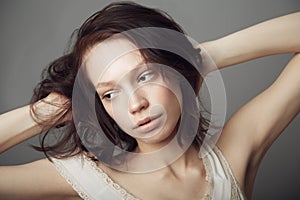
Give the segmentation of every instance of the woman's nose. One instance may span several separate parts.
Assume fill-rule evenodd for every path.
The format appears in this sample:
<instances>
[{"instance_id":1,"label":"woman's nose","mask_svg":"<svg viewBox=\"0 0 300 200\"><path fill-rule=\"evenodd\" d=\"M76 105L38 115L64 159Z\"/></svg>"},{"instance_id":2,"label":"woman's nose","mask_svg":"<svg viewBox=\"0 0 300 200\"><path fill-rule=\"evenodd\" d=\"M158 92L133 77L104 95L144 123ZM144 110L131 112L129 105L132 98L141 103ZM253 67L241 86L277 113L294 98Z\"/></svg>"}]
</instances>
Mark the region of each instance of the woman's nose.
<instances>
[{"instance_id":1,"label":"woman's nose","mask_svg":"<svg viewBox=\"0 0 300 200\"><path fill-rule=\"evenodd\" d=\"M137 91L135 91L131 96L129 99L129 112L132 114L139 112L145 109L149 106L149 103L147 99L144 95Z\"/></svg>"}]
</instances>

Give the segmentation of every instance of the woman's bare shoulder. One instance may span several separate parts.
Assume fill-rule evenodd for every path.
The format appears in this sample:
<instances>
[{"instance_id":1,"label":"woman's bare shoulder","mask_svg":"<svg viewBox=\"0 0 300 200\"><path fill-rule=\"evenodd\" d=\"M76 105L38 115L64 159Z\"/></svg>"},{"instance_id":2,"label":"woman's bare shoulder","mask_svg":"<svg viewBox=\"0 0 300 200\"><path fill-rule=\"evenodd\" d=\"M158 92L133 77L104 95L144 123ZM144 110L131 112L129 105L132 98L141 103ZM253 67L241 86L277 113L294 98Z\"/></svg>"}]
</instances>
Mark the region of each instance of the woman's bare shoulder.
<instances>
[{"instance_id":1,"label":"woman's bare shoulder","mask_svg":"<svg viewBox=\"0 0 300 200\"><path fill-rule=\"evenodd\" d=\"M0 166L0 175L1 179L0 186L0 198L9 199L79 199L78 195L58 172L55 168L52 162L47 159L42 159L33 162L21 165L13 166Z\"/></svg>"}]
</instances>

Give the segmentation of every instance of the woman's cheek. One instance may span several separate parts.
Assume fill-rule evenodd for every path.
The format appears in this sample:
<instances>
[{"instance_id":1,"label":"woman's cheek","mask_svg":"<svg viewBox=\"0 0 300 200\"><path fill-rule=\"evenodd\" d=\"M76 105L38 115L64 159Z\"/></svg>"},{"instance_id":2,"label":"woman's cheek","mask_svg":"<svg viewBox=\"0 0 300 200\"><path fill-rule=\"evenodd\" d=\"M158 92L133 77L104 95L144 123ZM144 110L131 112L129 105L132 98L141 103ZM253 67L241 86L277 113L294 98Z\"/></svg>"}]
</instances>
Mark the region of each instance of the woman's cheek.
<instances>
[{"instance_id":1,"label":"woman's cheek","mask_svg":"<svg viewBox=\"0 0 300 200\"><path fill-rule=\"evenodd\" d=\"M111 118L115 120L113 114L111 103L104 103L103 101L103 106L105 110Z\"/></svg>"}]
</instances>

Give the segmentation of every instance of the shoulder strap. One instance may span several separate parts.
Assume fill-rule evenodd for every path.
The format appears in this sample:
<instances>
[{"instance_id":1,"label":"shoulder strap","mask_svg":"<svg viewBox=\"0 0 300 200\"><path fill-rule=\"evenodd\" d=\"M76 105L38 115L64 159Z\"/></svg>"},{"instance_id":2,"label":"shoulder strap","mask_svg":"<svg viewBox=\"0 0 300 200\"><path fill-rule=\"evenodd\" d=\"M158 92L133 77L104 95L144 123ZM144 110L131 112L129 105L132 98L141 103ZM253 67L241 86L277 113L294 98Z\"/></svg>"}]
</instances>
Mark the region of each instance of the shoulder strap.
<instances>
[{"instance_id":1,"label":"shoulder strap","mask_svg":"<svg viewBox=\"0 0 300 200\"><path fill-rule=\"evenodd\" d=\"M231 199L231 183L227 173L225 172L221 163L217 155L216 154L215 149L214 149L208 153L206 157L207 158L210 165L212 184L213 191L212 192L212 199L216 199L229 200Z\"/></svg>"},{"instance_id":2,"label":"shoulder strap","mask_svg":"<svg viewBox=\"0 0 300 200\"><path fill-rule=\"evenodd\" d=\"M232 186L231 187L231 199L242 199L240 200L246 199L246 196L240 186L233 173L229 164L222 153L220 149L216 146L214 150L218 159L222 166L227 177L230 181Z\"/></svg>"},{"instance_id":3,"label":"shoulder strap","mask_svg":"<svg viewBox=\"0 0 300 200\"><path fill-rule=\"evenodd\" d=\"M117 200L122 199L119 194L110 187L110 185L105 182L105 175L107 175L103 173L103 177L97 172L89 162L92 162L84 156L75 156L65 159L58 159L52 158L54 166L58 171L72 187L76 191L80 197L86 200L99 200L97 199L106 200L110 200L112 199Z\"/></svg>"}]
</instances>

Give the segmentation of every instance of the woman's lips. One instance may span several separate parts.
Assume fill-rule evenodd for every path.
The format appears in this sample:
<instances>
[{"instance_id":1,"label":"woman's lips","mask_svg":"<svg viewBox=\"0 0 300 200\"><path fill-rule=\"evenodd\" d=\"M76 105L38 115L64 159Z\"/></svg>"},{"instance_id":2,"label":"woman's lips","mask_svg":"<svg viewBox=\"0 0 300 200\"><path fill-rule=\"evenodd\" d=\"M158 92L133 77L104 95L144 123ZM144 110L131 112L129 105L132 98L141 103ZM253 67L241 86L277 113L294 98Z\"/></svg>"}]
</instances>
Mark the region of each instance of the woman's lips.
<instances>
[{"instance_id":1,"label":"woman's lips","mask_svg":"<svg viewBox=\"0 0 300 200\"><path fill-rule=\"evenodd\" d=\"M150 117L148 117L144 119L139 121L140 122L138 122L136 127L138 127L146 124L147 123L151 122L152 121Z\"/></svg>"},{"instance_id":2,"label":"woman's lips","mask_svg":"<svg viewBox=\"0 0 300 200\"><path fill-rule=\"evenodd\" d=\"M157 128L158 127L159 127L161 121L160 119L161 115L155 115L157 116L149 117L148 117L142 120L140 120L134 128L134 130L138 132L139 133L146 133L151 131Z\"/></svg>"}]
</instances>

